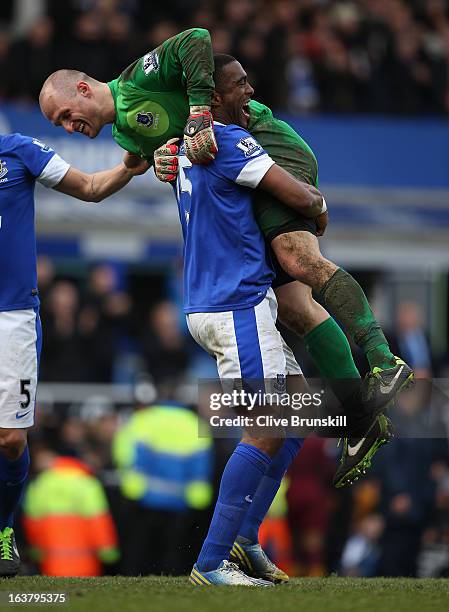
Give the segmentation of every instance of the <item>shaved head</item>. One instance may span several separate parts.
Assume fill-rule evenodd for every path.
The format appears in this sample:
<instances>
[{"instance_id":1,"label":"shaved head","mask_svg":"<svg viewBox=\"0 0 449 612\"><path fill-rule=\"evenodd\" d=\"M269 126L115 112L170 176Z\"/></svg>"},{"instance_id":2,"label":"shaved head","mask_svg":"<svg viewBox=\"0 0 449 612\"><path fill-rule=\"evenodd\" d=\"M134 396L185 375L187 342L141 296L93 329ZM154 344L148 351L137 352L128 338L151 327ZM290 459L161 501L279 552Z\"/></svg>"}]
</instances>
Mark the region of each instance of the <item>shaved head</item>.
<instances>
[{"instance_id":1,"label":"shaved head","mask_svg":"<svg viewBox=\"0 0 449 612\"><path fill-rule=\"evenodd\" d=\"M39 97L40 108L45 117L56 126L62 126L68 133L79 132L91 138L95 138L106 123L112 123L115 119L115 110L113 98L108 85L91 77L84 72L79 70L61 69L51 74L43 84Z\"/></svg>"},{"instance_id":2,"label":"shaved head","mask_svg":"<svg viewBox=\"0 0 449 612\"><path fill-rule=\"evenodd\" d=\"M62 69L52 73L48 78L47 78L42 87L39 97L39 104L45 115L44 106L45 108L47 100L56 94L63 99L67 99L74 98L77 94L77 83L81 81L90 82L95 81L85 73L81 71L68 69Z\"/></svg>"}]
</instances>

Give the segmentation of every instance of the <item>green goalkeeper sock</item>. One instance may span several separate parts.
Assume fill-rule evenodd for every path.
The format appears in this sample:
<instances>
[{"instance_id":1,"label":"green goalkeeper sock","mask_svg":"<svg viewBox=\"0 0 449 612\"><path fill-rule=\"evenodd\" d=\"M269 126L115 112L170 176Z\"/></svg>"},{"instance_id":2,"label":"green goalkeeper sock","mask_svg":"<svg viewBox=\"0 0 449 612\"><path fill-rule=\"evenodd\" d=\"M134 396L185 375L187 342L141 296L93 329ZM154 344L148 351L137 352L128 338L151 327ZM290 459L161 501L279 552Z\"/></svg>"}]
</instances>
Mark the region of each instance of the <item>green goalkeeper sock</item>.
<instances>
[{"instance_id":1,"label":"green goalkeeper sock","mask_svg":"<svg viewBox=\"0 0 449 612\"><path fill-rule=\"evenodd\" d=\"M334 378L338 379L351 378L360 378L360 376L353 359L349 343L345 335L339 326L331 316L318 325L304 336L305 347L320 373L325 378Z\"/></svg>"},{"instance_id":2,"label":"green goalkeeper sock","mask_svg":"<svg viewBox=\"0 0 449 612\"><path fill-rule=\"evenodd\" d=\"M395 359L389 348L388 343L379 324L376 320L366 297L362 289L355 279L340 267L319 291L323 299L325 307L332 312L348 332L356 344L362 348L368 360L371 369L378 367L385 369L393 367L395 363Z\"/></svg>"},{"instance_id":3,"label":"green goalkeeper sock","mask_svg":"<svg viewBox=\"0 0 449 612\"><path fill-rule=\"evenodd\" d=\"M304 336L305 348L322 376L329 381L330 386L341 403L346 405L349 398L354 395L359 386L358 382L360 375L355 365L347 338L339 326L331 316Z\"/></svg>"}]
</instances>

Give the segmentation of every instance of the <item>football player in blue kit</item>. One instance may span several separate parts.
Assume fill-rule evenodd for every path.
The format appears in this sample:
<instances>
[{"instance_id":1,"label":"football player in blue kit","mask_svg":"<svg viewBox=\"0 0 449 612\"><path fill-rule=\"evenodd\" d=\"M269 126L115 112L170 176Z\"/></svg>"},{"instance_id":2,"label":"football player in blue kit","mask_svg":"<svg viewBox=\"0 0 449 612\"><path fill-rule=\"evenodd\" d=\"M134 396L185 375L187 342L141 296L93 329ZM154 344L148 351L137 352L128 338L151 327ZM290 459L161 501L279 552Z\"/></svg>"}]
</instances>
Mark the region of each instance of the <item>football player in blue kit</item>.
<instances>
[{"instance_id":1,"label":"football player in blue kit","mask_svg":"<svg viewBox=\"0 0 449 612\"><path fill-rule=\"evenodd\" d=\"M237 378L249 383L259 380L265 392L274 393L281 379L302 377L301 369L276 328L277 304L271 285L274 273L267 258L264 240L254 216L252 205L252 190L258 188L267 191L292 208L313 219L326 211L325 201L316 188L300 182L277 165L246 130L249 116L246 108L253 92L241 64L235 61L222 66L215 64L215 87L212 104L218 150L216 157L208 166L192 165L180 146L176 192L184 239L184 310L190 332L199 345L216 359L219 375L224 384ZM288 580L288 576L267 558L257 541L258 529L278 489L284 473L302 445L302 439L256 437L251 431L245 430L243 437L231 456L223 472L218 498L208 534L190 576L193 585L227 585L268 586ZM254 562L252 575L245 574L229 557L236 539L240 551ZM221 88L221 73L226 70L226 87Z\"/></svg>"},{"instance_id":2,"label":"football player in blue kit","mask_svg":"<svg viewBox=\"0 0 449 612\"><path fill-rule=\"evenodd\" d=\"M48 146L36 139L18 134L0 135L0 388L0 576L13 576L18 573L20 560L15 541L13 527L14 512L21 498L28 472L30 460L27 442L27 429L34 424L35 400L42 339L39 315L39 301L36 266L36 245L34 221L34 190L36 181L47 187L88 202L99 202L123 187L136 175L144 173L149 167L148 162L127 153L122 163L114 168L89 175L72 167Z\"/></svg>"}]
</instances>

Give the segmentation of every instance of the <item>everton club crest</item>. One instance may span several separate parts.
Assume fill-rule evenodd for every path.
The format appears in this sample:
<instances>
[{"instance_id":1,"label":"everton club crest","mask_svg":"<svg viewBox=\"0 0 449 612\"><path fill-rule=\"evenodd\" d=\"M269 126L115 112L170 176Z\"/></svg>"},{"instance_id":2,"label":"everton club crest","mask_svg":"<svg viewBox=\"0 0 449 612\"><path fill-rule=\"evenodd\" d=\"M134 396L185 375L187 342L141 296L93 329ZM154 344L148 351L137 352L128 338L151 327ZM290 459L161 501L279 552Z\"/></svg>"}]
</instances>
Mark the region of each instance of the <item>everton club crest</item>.
<instances>
[{"instance_id":1,"label":"everton club crest","mask_svg":"<svg viewBox=\"0 0 449 612\"><path fill-rule=\"evenodd\" d=\"M4 178L8 171L8 169L6 165L6 161L0 160L0 180L1 180ZM3 179L5 180L7 180L7 179ZM4 182L3 180L2 182Z\"/></svg>"}]
</instances>

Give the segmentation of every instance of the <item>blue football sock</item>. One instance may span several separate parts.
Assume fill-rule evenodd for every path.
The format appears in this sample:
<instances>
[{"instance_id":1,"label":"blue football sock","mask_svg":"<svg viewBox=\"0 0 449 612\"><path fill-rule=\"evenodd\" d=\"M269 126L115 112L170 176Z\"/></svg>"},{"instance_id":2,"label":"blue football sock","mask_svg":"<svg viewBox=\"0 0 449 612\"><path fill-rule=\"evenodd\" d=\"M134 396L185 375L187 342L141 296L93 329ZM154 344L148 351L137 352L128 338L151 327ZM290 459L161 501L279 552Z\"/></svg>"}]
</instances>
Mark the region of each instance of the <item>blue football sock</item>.
<instances>
[{"instance_id":1,"label":"blue football sock","mask_svg":"<svg viewBox=\"0 0 449 612\"><path fill-rule=\"evenodd\" d=\"M288 438L276 454L261 481L239 531L239 536L244 537L252 543L257 543L259 528L267 513L280 486L283 476L303 445L303 439L295 438Z\"/></svg>"},{"instance_id":2,"label":"blue football sock","mask_svg":"<svg viewBox=\"0 0 449 612\"><path fill-rule=\"evenodd\" d=\"M22 494L24 490L30 463L30 459L28 447L27 445L19 459L12 461L0 454L0 531L3 531L5 527L13 527L14 512L20 502Z\"/></svg>"},{"instance_id":3,"label":"blue football sock","mask_svg":"<svg viewBox=\"0 0 449 612\"><path fill-rule=\"evenodd\" d=\"M246 513L261 480L271 462L271 458L265 453L254 446L244 443L239 443L227 463L223 472L217 501L209 530L198 558L197 565L200 571L210 571L218 568L222 561L229 558L229 554Z\"/></svg>"}]
</instances>

